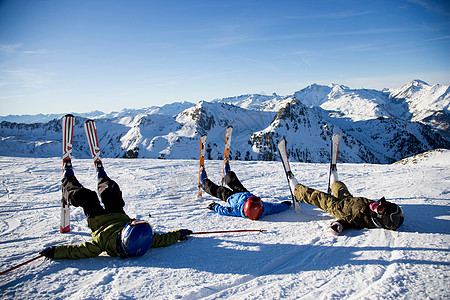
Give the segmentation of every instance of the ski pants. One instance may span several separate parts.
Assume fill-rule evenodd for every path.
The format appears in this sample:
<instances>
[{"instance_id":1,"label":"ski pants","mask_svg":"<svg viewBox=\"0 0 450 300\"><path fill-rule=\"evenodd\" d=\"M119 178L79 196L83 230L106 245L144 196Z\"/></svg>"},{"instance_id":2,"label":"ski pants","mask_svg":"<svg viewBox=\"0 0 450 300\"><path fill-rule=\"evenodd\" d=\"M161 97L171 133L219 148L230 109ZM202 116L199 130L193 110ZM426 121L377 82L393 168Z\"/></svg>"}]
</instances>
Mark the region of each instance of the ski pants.
<instances>
[{"instance_id":1,"label":"ski pants","mask_svg":"<svg viewBox=\"0 0 450 300\"><path fill-rule=\"evenodd\" d=\"M97 193L86 188L81 185L75 176L67 176L62 181L62 190L63 198L69 201L69 203L76 207L82 207L86 216L89 217L94 217L105 214L112 213L121 213L125 214L123 208L125 204L122 197L122 193L117 183L108 177L101 177L98 181L98 191L104 207L101 206Z\"/></svg>"},{"instance_id":2,"label":"ski pants","mask_svg":"<svg viewBox=\"0 0 450 300\"><path fill-rule=\"evenodd\" d=\"M211 180L207 179L204 182L203 189L209 194L224 201L225 201L232 195L237 193L248 192L248 191L242 184L239 180L236 175L232 170L226 173L224 180L224 183L230 187L230 188L223 186L219 186L213 183Z\"/></svg>"},{"instance_id":3,"label":"ski pants","mask_svg":"<svg viewBox=\"0 0 450 300\"><path fill-rule=\"evenodd\" d=\"M325 211L329 212L334 215L336 215L336 211L339 203L343 201L344 199L353 197L349 192L345 184L339 181L335 181L331 187L331 195L305 186L300 184L297 185L294 192L295 196L299 201L313 205Z\"/></svg>"}]
</instances>

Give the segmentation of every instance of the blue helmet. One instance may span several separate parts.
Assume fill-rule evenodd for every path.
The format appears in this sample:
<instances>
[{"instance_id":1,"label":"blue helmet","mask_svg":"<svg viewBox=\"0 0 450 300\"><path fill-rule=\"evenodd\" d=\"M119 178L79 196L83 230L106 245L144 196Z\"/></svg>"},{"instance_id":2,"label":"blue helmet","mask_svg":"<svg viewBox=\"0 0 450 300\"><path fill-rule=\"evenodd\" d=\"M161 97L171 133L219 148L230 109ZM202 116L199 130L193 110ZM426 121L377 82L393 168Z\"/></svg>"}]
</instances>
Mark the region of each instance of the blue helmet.
<instances>
[{"instance_id":1,"label":"blue helmet","mask_svg":"<svg viewBox=\"0 0 450 300\"><path fill-rule=\"evenodd\" d=\"M120 238L121 242L121 247L125 255L123 256L141 256L145 254L152 244L153 238L153 233L152 228L148 222L140 220L135 220L130 223L126 224L124 228L122 229Z\"/></svg>"}]
</instances>

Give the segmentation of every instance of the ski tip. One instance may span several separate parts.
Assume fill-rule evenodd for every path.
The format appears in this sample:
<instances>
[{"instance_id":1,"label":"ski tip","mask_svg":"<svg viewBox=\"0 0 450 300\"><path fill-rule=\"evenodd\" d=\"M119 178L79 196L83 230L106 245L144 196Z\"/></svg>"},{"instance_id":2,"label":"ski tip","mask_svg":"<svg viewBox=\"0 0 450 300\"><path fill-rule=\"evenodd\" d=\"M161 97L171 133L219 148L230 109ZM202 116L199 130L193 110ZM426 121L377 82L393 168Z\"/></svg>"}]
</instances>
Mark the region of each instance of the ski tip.
<instances>
[{"instance_id":1,"label":"ski tip","mask_svg":"<svg viewBox=\"0 0 450 300\"><path fill-rule=\"evenodd\" d=\"M72 114L67 114L63 117L67 118L70 117L74 118L74 115Z\"/></svg>"},{"instance_id":2,"label":"ski tip","mask_svg":"<svg viewBox=\"0 0 450 300\"><path fill-rule=\"evenodd\" d=\"M65 227L60 226L60 233L65 233L70 232L70 225Z\"/></svg>"},{"instance_id":3,"label":"ski tip","mask_svg":"<svg viewBox=\"0 0 450 300\"><path fill-rule=\"evenodd\" d=\"M277 145L278 149L280 152L286 149L286 141L284 138L282 139L279 141L278 141Z\"/></svg>"}]
</instances>

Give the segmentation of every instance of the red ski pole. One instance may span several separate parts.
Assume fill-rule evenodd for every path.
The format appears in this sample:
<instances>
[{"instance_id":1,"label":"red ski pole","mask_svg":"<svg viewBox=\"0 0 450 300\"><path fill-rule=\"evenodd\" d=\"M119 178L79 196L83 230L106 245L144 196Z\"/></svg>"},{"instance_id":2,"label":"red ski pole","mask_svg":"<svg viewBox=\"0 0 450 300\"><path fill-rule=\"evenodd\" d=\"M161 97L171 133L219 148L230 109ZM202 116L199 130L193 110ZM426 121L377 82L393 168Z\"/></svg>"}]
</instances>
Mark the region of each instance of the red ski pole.
<instances>
[{"instance_id":1,"label":"red ski pole","mask_svg":"<svg viewBox=\"0 0 450 300\"><path fill-rule=\"evenodd\" d=\"M260 229L256 229L254 230L231 230L217 231L199 232L194 232L191 234L208 234L221 233L225 233L242 232L265 232L268 230Z\"/></svg>"},{"instance_id":2,"label":"red ski pole","mask_svg":"<svg viewBox=\"0 0 450 300\"><path fill-rule=\"evenodd\" d=\"M11 268L0 273L0 275L4 275L5 274L22 266L27 264L44 256L45 255L41 254L40 255L29 260L25 262L15 266Z\"/></svg>"}]
</instances>

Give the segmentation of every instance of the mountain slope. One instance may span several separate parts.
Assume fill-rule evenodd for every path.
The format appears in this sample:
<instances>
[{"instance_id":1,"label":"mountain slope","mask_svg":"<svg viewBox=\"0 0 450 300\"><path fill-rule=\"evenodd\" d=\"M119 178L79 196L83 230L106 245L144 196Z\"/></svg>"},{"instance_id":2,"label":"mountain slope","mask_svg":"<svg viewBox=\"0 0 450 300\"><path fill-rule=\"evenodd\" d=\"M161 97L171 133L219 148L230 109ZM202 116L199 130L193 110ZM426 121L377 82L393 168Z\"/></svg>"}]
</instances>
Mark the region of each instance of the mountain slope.
<instances>
[{"instance_id":1,"label":"mountain slope","mask_svg":"<svg viewBox=\"0 0 450 300\"><path fill-rule=\"evenodd\" d=\"M314 162L329 162L330 153L329 152L332 133L340 132L342 136L340 151L340 161L350 162L390 163L402 158L433 149L442 147L444 148L450 146L440 135L434 132L426 125L390 118L379 118L365 121L353 122L347 119L332 117L322 110L316 108L310 109L295 99L280 110L270 125L265 129L252 135L250 139L258 151L257 159L264 160L273 160L276 156L276 142L285 136L288 142L288 152L295 161Z\"/></svg>"},{"instance_id":2,"label":"mountain slope","mask_svg":"<svg viewBox=\"0 0 450 300\"><path fill-rule=\"evenodd\" d=\"M287 97L259 95L245 95L208 102L202 101L196 105L186 102L136 110L125 109L120 112L96 117L100 144L106 157L197 159L198 140L200 135L207 133L207 155L209 159L222 159L224 131L229 124L234 126L231 158L239 160L277 160L276 142L283 137L287 137L289 150L293 161L328 162L331 135L336 132L342 133L340 161L349 162L389 163L422 152L438 148L450 148L448 140L443 139L436 131L449 133L445 123L448 119L448 87L436 86L430 87L425 82L415 81L394 92L361 89L353 90L341 85L322 86L312 85ZM21 124L4 121L0 123L0 155L42 157L61 156L61 127L59 118L45 123ZM87 118L77 116L74 140L74 157L89 158L83 124ZM422 104L420 99L425 96L434 98ZM428 116L420 122L410 122L421 116Z\"/></svg>"},{"instance_id":3,"label":"mountain slope","mask_svg":"<svg viewBox=\"0 0 450 300\"><path fill-rule=\"evenodd\" d=\"M450 103L450 86L444 86L437 84L431 86L424 82L419 80L415 80L392 92L389 97L394 100L406 103L410 114L410 120L413 121L422 122L435 128L448 140L450 140L450 113L449 109Z\"/></svg>"}]
</instances>

